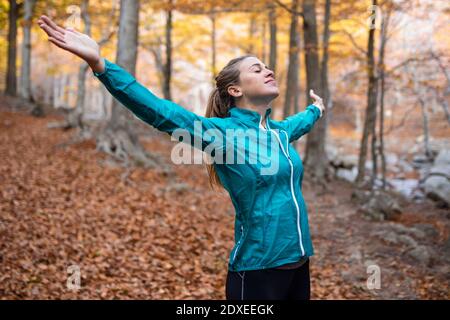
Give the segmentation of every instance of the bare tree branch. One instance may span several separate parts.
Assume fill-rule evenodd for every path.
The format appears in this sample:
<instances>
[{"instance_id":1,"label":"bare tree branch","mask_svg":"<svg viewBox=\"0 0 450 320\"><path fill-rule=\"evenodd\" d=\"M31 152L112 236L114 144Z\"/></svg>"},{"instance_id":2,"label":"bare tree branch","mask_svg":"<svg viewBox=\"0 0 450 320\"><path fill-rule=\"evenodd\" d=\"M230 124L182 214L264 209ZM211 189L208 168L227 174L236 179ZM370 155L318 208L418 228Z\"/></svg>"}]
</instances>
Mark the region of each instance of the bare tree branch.
<instances>
[{"instance_id":1,"label":"bare tree branch","mask_svg":"<svg viewBox=\"0 0 450 320\"><path fill-rule=\"evenodd\" d=\"M278 0L274 0L275 3L281 7L289 12L289 13L298 15L302 17L303 19L303 12L299 11L295 11L290 8L285 4Z\"/></svg>"},{"instance_id":2,"label":"bare tree branch","mask_svg":"<svg viewBox=\"0 0 450 320\"><path fill-rule=\"evenodd\" d=\"M359 52L365 56L367 55L367 51L361 47L356 43L356 41L351 33L345 30L340 30L342 31L338 31L335 33L342 33L348 36L353 45Z\"/></svg>"},{"instance_id":3,"label":"bare tree branch","mask_svg":"<svg viewBox=\"0 0 450 320\"><path fill-rule=\"evenodd\" d=\"M99 47L101 47L110 41L110 40L117 30L113 25L117 25L116 20L116 14L117 10L116 6L113 5L112 9L111 10L109 20L109 24L107 28L105 29L109 30L109 32L105 32L102 37L98 42Z\"/></svg>"},{"instance_id":4,"label":"bare tree branch","mask_svg":"<svg viewBox=\"0 0 450 320\"><path fill-rule=\"evenodd\" d=\"M209 15L221 13L229 13L233 12L235 13L239 12L243 13L258 12L263 12L269 9L271 5L265 5L259 8L255 8L254 6L250 6L246 8L242 5L249 2L244 0L233 3L231 3L229 7L209 8L203 8L181 7L177 7L176 10L182 13L192 15Z\"/></svg>"},{"instance_id":5,"label":"bare tree branch","mask_svg":"<svg viewBox=\"0 0 450 320\"><path fill-rule=\"evenodd\" d=\"M440 56L433 51L431 51L430 54L433 59L437 62L439 67L443 73L447 81L447 87L450 87L450 77L448 69L443 64ZM448 91L450 91L449 89Z\"/></svg>"},{"instance_id":6,"label":"bare tree branch","mask_svg":"<svg viewBox=\"0 0 450 320\"><path fill-rule=\"evenodd\" d=\"M414 110L417 107L414 103L413 106L406 111L403 116L399 123L396 126L392 125L391 126L389 129L384 132L384 135L388 135L392 132L401 128L405 123L408 117Z\"/></svg>"},{"instance_id":7,"label":"bare tree branch","mask_svg":"<svg viewBox=\"0 0 450 320\"><path fill-rule=\"evenodd\" d=\"M430 59L429 57L419 58L413 57L405 60L392 68L388 71L385 71L385 74L388 75L392 74L394 71L400 68L407 66L409 63L414 62L422 62L429 61Z\"/></svg>"}]
</instances>

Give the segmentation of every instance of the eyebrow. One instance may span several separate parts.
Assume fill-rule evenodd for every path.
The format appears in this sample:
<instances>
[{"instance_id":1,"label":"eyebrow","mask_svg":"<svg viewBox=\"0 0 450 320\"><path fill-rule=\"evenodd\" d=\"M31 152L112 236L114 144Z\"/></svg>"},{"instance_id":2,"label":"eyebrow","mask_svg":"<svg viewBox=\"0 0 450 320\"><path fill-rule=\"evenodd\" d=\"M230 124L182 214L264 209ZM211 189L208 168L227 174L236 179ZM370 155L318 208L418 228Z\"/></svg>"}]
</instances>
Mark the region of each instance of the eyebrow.
<instances>
[{"instance_id":1,"label":"eyebrow","mask_svg":"<svg viewBox=\"0 0 450 320\"><path fill-rule=\"evenodd\" d=\"M265 65L262 65L258 63L257 63L253 64L253 65L249 67L249 69L253 67L253 66L257 66L261 68L263 66L265 67L263 68L267 68Z\"/></svg>"}]
</instances>

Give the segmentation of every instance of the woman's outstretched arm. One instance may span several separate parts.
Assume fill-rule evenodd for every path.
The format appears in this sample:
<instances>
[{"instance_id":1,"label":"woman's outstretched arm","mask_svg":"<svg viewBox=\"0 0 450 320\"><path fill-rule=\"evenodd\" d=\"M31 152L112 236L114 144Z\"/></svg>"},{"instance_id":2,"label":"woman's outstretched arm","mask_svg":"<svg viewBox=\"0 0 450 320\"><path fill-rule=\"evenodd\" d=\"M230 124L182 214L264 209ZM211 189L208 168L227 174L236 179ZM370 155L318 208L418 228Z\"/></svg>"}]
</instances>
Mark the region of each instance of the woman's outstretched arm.
<instances>
[{"instance_id":1,"label":"woman's outstretched arm","mask_svg":"<svg viewBox=\"0 0 450 320\"><path fill-rule=\"evenodd\" d=\"M279 123L286 128L289 138L289 142L295 141L305 134L307 134L312 128L315 123L323 114L325 110L323 103L321 98L315 94L313 90L310 90L310 97L314 100L312 104L308 106L305 111L292 115L288 117L284 120Z\"/></svg>"},{"instance_id":2,"label":"woman's outstretched arm","mask_svg":"<svg viewBox=\"0 0 450 320\"><path fill-rule=\"evenodd\" d=\"M42 15L38 21L39 26L46 32L49 37L49 41L61 48L78 56L82 59L86 61L91 68L93 73L105 86L112 95L139 118L145 122L153 126L159 130L171 134L177 129L184 129L188 131L191 137L191 143L193 146L194 137L202 138L202 131L210 129L215 129L225 133L226 124L225 126L226 119L218 118L208 118L200 116L188 110L169 100L159 98L141 84L128 72L118 65L113 63L106 59L101 57L98 44L90 37L73 29L69 28L65 29L57 25L49 18ZM202 150L207 146L209 141L202 141ZM196 122L197 126L193 127Z\"/></svg>"}]
</instances>

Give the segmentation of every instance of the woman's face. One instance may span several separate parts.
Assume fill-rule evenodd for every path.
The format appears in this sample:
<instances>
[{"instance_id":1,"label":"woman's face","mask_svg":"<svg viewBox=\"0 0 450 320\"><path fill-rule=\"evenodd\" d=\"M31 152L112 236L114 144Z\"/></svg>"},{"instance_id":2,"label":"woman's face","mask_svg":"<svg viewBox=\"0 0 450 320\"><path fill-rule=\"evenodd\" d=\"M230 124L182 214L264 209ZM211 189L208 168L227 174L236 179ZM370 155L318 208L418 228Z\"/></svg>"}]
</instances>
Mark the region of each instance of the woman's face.
<instances>
[{"instance_id":1,"label":"woman's face","mask_svg":"<svg viewBox=\"0 0 450 320\"><path fill-rule=\"evenodd\" d=\"M269 69L256 57L250 57L243 59L239 66L240 74L240 84L237 86L233 86L236 90L232 95L238 98L244 96L250 100L256 101L260 100L269 102L274 99L279 95L279 89L274 77L274 72Z\"/></svg>"}]
</instances>

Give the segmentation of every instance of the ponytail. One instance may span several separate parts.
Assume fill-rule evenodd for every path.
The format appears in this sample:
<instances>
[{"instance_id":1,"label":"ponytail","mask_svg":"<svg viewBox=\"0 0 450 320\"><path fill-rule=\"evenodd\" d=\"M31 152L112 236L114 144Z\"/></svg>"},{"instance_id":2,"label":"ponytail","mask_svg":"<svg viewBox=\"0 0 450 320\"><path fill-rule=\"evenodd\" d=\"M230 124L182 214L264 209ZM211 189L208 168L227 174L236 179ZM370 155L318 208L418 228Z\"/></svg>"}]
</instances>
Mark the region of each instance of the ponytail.
<instances>
[{"instance_id":1,"label":"ponytail","mask_svg":"<svg viewBox=\"0 0 450 320\"><path fill-rule=\"evenodd\" d=\"M254 57L254 55L245 55L231 60L216 77L216 86L210 94L205 115L207 117L216 117L223 118L227 117L229 109L235 104L234 97L228 94L228 89L231 85L235 85L239 83L239 77L240 73L239 69L239 65L241 61L248 57ZM215 169L214 164L206 164L209 177L209 182L213 190L215 186L223 186L219 178Z\"/></svg>"},{"instance_id":2,"label":"ponytail","mask_svg":"<svg viewBox=\"0 0 450 320\"><path fill-rule=\"evenodd\" d=\"M212 117L218 117L222 118L226 117L227 113L231 106L231 102L223 101L228 99L222 99L218 87L214 88L209 97L206 111L205 116L209 118ZM208 164L207 162L206 167L209 176L209 180L211 188L213 189L217 186L223 186L221 182L215 169L214 164ZM207 157L210 155L206 155Z\"/></svg>"}]
</instances>

